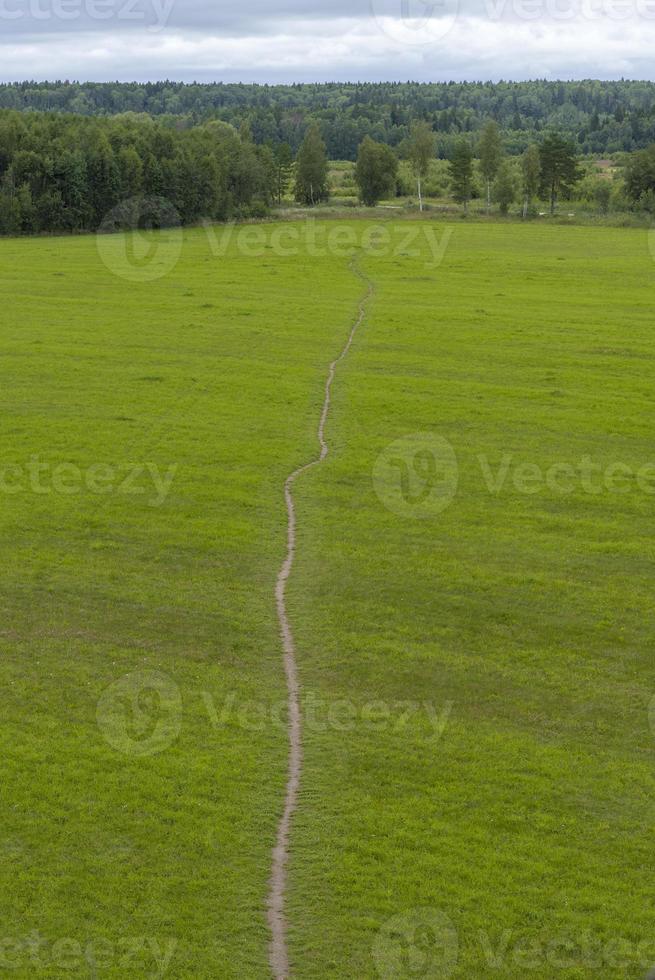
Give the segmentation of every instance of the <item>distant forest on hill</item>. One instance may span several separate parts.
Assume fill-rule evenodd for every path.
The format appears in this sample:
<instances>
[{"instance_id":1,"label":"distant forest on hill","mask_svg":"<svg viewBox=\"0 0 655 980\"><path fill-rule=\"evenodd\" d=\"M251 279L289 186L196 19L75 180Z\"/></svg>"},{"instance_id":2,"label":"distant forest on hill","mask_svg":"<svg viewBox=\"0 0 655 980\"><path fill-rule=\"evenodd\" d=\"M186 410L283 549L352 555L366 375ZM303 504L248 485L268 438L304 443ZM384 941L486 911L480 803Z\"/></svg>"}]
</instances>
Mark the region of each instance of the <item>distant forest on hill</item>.
<instances>
[{"instance_id":1,"label":"distant forest on hill","mask_svg":"<svg viewBox=\"0 0 655 980\"><path fill-rule=\"evenodd\" d=\"M572 140L580 153L602 155L641 149L655 142L655 83L644 81L586 81L566 82L537 80L528 82L402 83L259 85L238 84L128 83L26 82L0 85L0 109L75 113L86 116L110 116L128 112L153 114L175 129L185 129L215 118L239 127L247 125L256 144L288 143L296 154L311 121L318 122L330 159L355 160L360 142L367 136L396 148L407 137L413 120L428 120L438 135L437 153L447 159L458 137L468 133L477 134L490 118L498 122L508 154L521 154L530 142L546 131L555 130Z\"/></svg>"}]
</instances>

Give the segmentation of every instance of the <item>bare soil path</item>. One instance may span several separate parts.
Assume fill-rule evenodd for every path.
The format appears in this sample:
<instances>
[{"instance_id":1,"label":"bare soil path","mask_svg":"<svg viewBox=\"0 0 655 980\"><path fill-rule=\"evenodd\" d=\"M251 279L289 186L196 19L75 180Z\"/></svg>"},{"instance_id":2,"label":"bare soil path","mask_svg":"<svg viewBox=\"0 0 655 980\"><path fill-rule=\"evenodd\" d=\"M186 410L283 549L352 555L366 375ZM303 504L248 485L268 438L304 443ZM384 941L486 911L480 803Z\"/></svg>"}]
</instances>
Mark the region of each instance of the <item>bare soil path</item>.
<instances>
[{"instance_id":1,"label":"bare soil path","mask_svg":"<svg viewBox=\"0 0 655 980\"><path fill-rule=\"evenodd\" d=\"M284 810L278 829L276 844L273 851L268 907L268 921L271 935L269 957L272 973L276 980L285 980L290 976L288 951L286 942L287 924L284 909L287 884L290 833L293 815L297 807L303 760L300 691L295 645L286 605L286 587L293 567L296 544L296 513L293 495L293 486L301 475L324 461L330 451L325 438L325 429L330 409L332 387L337 367L349 352L356 334L365 319L368 302L373 294L373 285L361 271L354 257L349 268L367 285L366 293L359 303L358 315L345 346L339 356L330 364L325 389L325 398L318 428L319 457L296 469L288 476L284 488L288 520L287 555L278 575L275 592L278 618L283 646L288 695L288 716L289 758Z\"/></svg>"}]
</instances>

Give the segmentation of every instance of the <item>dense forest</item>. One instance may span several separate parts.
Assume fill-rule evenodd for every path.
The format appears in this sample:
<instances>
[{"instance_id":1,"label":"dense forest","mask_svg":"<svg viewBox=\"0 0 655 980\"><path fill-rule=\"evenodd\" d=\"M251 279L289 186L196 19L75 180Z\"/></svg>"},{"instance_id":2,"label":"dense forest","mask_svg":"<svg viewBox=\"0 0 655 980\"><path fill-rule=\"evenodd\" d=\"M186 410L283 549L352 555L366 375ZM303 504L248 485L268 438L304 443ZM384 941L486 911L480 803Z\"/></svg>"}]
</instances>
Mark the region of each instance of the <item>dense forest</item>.
<instances>
[{"instance_id":1,"label":"dense forest","mask_svg":"<svg viewBox=\"0 0 655 980\"><path fill-rule=\"evenodd\" d=\"M15 234L45 231L69 231L96 230L118 204L141 198L161 198L183 224L202 218L226 219L232 215L263 214L275 194L275 159L270 147L255 147L247 133L239 134L232 127L217 120L179 132L142 115L127 114L112 118L93 119L72 115L0 111L0 233Z\"/></svg>"},{"instance_id":2,"label":"dense forest","mask_svg":"<svg viewBox=\"0 0 655 980\"><path fill-rule=\"evenodd\" d=\"M544 131L555 130L574 142L579 153L603 155L640 149L655 141L655 83L644 81L600 81L552 82L540 80L525 82L475 83L445 83L307 84L303 85L185 84L167 81L143 84L54 82L42 83L28 82L0 85L0 108L71 113L87 116L109 116L127 112L144 113L158 117L171 129L185 129L210 120L222 120L239 128L245 121L256 144L287 143L296 154L310 121L318 121L330 158L355 161L360 143L367 136L395 148L407 138L413 120L427 120L440 136L437 151L442 158L449 158L458 135L477 133L490 118L499 124L508 153L517 155Z\"/></svg>"},{"instance_id":3,"label":"dense forest","mask_svg":"<svg viewBox=\"0 0 655 980\"><path fill-rule=\"evenodd\" d=\"M89 86L89 90L110 100L95 114L58 111L0 109L0 234L92 231L134 225L146 203L152 223L161 225L265 216L272 204L288 202L290 195L301 205L312 207L328 201L334 189L348 207L399 198L424 210L425 198L459 204L466 214L471 201L481 198L488 215L494 206L505 216L517 202L525 219L546 206L555 215L561 201L575 200L603 215L613 212L641 212L642 218L655 214L655 140L644 148L616 154L613 160L581 159L582 131L573 134L566 126L537 128L517 142L516 133L489 111L494 99L530 86L452 86L454 92L485 93L492 99L483 115L466 110L467 127L455 133L448 122L462 109L430 111L425 108L438 86L362 86L370 101L357 103L353 87L350 106L316 109L316 101L332 102L344 86L303 86L289 90L314 108L294 109L270 102L272 89L238 86L182 86L183 96L221 92L232 105L191 115L153 114L132 109L109 113L130 95L141 94L146 104L159 91L159 106L171 108L165 84L140 86ZM2 93L31 93L67 95L77 91L71 105L87 94L73 85L28 87L6 86ZM396 109L374 99L398 91L398 105L415 89L417 104ZM531 83L562 109L560 87ZM330 177L330 158L338 154L351 175L337 169L338 181ZM349 126L356 119L374 134L354 137ZM625 82L634 101L650 87ZM247 106L256 91L269 105ZM589 83L608 98L605 83ZM345 138L355 140L352 147L334 143ZM551 121L558 109L546 114L543 101L540 109ZM245 97L241 106L233 93L242 91ZM527 107L515 92L511 101ZM423 90L433 93L420 101Z\"/></svg>"}]
</instances>

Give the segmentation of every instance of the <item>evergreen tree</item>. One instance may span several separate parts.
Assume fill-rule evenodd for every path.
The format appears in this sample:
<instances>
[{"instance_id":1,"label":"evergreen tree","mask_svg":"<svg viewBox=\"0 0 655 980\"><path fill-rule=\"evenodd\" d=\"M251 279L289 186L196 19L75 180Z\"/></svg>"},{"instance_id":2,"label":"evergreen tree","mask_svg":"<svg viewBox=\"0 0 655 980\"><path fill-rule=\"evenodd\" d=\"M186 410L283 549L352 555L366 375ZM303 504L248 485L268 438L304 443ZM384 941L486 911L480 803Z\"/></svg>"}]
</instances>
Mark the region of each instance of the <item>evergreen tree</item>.
<instances>
[{"instance_id":1,"label":"evergreen tree","mask_svg":"<svg viewBox=\"0 0 655 980\"><path fill-rule=\"evenodd\" d=\"M551 214L554 213L560 192L566 194L570 192L581 176L573 144L561 136L553 133L546 136L540 146L541 182L542 189L549 198Z\"/></svg>"}]
</instances>

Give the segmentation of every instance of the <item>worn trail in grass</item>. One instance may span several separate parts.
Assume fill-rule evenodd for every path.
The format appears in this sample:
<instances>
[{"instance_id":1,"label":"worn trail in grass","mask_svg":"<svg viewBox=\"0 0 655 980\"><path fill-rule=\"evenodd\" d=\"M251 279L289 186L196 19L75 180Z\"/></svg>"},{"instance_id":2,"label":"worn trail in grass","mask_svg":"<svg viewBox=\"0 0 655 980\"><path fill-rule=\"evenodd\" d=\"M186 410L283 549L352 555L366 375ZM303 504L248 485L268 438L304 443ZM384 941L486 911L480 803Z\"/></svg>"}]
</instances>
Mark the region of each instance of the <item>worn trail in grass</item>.
<instances>
[{"instance_id":1,"label":"worn trail in grass","mask_svg":"<svg viewBox=\"0 0 655 980\"><path fill-rule=\"evenodd\" d=\"M285 911L290 839L293 816L296 810L302 771L302 737L301 694L295 645L286 607L286 589L295 558L297 521L293 492L296 483L300 477L324 461L330 452L325 433L331 403L332 387L338 365L347 355L366 315L366 305L372 294L372 285L361 272L354 258L350 267L354 274L367 285L366 295L359 305L358 313L343 350L329 366L323 406L318 426L317 439L320 451L318 457L294 470L285 481L284 490L288 521L287 554L278 576L275 593L277 610L284 653L284 662L288 693L289 763L283 815L278 828L276 844L273 854L272 870L268 905L271 934L270 958L273 975L280 980L289 976L289 958L287 944L287 924Z\"/></svg>"},{"instance_id":2,"label":"worn trail in grass","mask_svg":"<svg viewBox=\"0 0 655 980\"><path fill-rule=\"evenodd\" d=\"M361 263L377 289L367 326L341 366L325 430L331 456L296 485L296 559L286 598L302 688L304 770L291 842L287 909L291 971L299 980L382 976L427 969L457 977L641 978L651 960L653 743L647 710L653 694L652 494L629 479L625 493L605 481L653 462L653 263L640 231L458 223L438 269L432 240L421 235L412 248L379 248ZM3 789L0 805L0 909L4 936L17 940L11 975L34 977L33 936L42 937L40 976L60 977L64 954L74 976L146 977L166 960L167 977L269 977L266 895L288 764L286 701L273 589L285 543L284 480L313 455L324 392L326 352L340 349L361 291L341 254L239 254L233 240L222 258L211 253L204 231L186 231L178 267L157 282L126 284L101 265L93 239L0 241L2 463L23 468L22 485L6 469L0 523L3 551L1 656ZM457 458L458 486L450 505L422 521L396 510L404 477L407 502L426 500L445 472L428 456L386 448L416 432L447 440ZM55 489L43 466L142 468L133 493L96 482L70 492L70 468ZM416 908L433 910L451 959L416 931ZM163 500L146 474L175 472ZM579 469L587 457L599 470L586 487ZM533 475L561 465L557 487ZM397 244L408 225L392 221L384 226ZM362 221L349 226L361 242Z\"/></svg>"},{"instance_id":3,"label":"worn trail in grass","mask_svg":"<svg viewBox=\"0 0 655 980\"><path fill-rule=\"evenodd\" d=\"M323 397L326 352L338 349L352 322L360 287L342 259L318 265L308 256L247 258L232 247L220 258L212 254L204 231L185 232L181 259L175 270L154 283L126 283L101 264L93 238L0 241L0 276L3 294L1 407L2 463L26 467L33 457L50 467L72 464L85 474L99 464L118 468L122 480L133 465L176 466L169 494L160 506L145 470L131 487L148 492L54 492L47 471L39 476L49 492L34 492L26 475L20 493L2 493L2 799L0 819L0 913L4 935L20 943L12 976L34 977L27 943L34 932L43 937L42 976L61 976L56 943L70 938L78 976L87 976L94 953L105 964L98 976L150 976L156 965L148 940L173 950L167 977L266 977L268 937L265 905L273 842L283 799L286 768L285 689L272 589L285 540L285 513L279 490L289 472L312 454ZM153 673L165 686L153 689Z\"/></svg>"},{"instance_id":4,"label":"worn trail in grass","mask_svg":"<svg viewBox=\"0 0 655 980\"><path fill-rule=\"evenodd\" d=\"M305 770L295 831L290 890L291 948L299 978L405 976L410 972L459 977L643 977L655 951L650 944L653 868L654 742L647 713L655 688L652 582L654 486L615 477L653 463L653 267L645 233L632 230L546 228L456 225L441 267L430 268L431 254L369 256L364 267L379 286L369 325L345 367L334 398L331 431L335 452L328 466L308 475L298 493L298 561L289 596L303 684L312 720L305 729ZM451 506L425 520L398 515L377 496L372 473L387 446L415 432L446 438L458 458L459 485ZM438 948L426 948L411 910L426 908L451 922L460 949L448 975ZM427 485L424 461L409 454L387 467L398 481L405 462L416 500ZM535 465L545 474L554 463L574 468L557 472L558 487L534 479ZM587 456L596 468L587 487L582 474ZM500 490L488 489L489 472Z\"/></svg>"}]
</instances>

